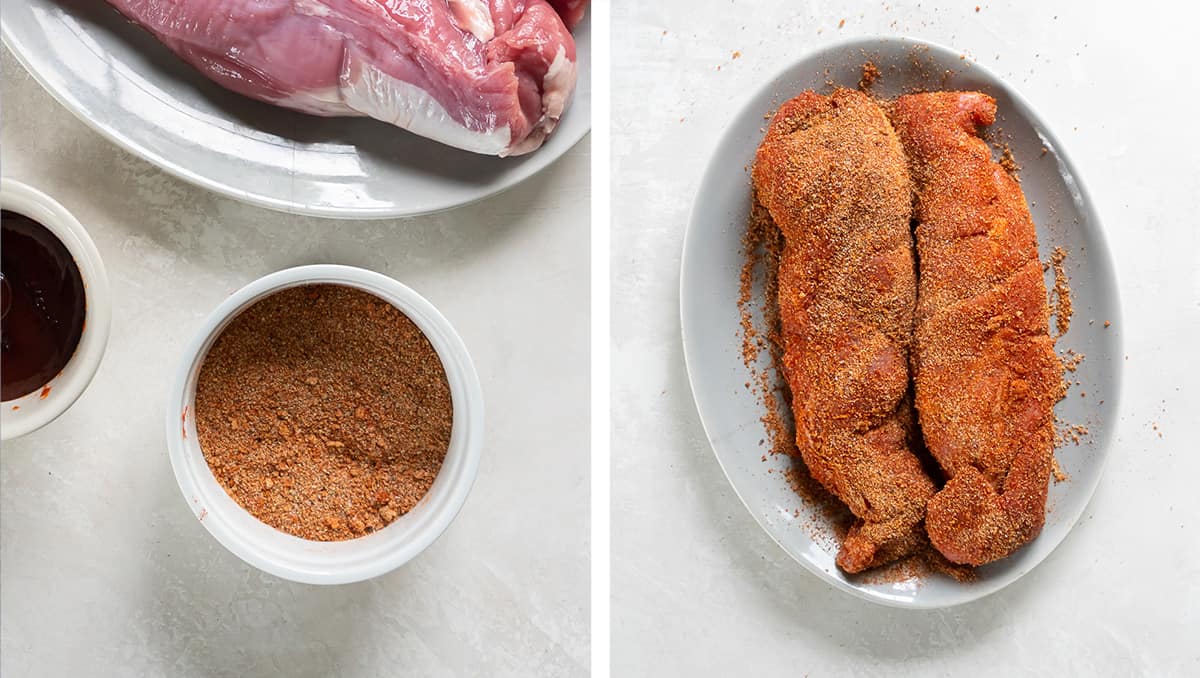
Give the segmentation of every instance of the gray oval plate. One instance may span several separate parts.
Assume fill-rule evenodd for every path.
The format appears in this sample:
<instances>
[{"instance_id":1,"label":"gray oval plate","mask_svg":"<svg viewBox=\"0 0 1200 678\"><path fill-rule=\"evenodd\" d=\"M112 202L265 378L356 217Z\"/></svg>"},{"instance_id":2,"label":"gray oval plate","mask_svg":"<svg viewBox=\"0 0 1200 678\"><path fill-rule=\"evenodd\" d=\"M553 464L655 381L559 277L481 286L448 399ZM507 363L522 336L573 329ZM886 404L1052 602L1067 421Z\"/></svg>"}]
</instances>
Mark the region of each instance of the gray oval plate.
<instances>
[{"instance_id":1,"label":"gray oval plate","mask_svg":"<svg viewBox=\"0 0 1200 678\"><path fill-rule=\"evenodd\" d=\"M336 218L383 218L430 213L473 202L513 186L546 167L577 143L590 129L590 19L576 29L579 76L578 87L557 129L537 152L515 158L487 157L451 148L368 118L317 118L258 102L219 88L172 54L162 45L100 0L28 0L3 4L3 40L22 64L61 104L114 143L185 180L239 200L281 211Z\"/></svg>"},{"instance_id":2,"label":"gray oval plate","mask_svg":"<svg viewBox=\"0 0 1200 678\"><path fill-rule=\"evenodd\" d=\"M1111 444L1120 388L1121 358L1118 289L1100 222L1079 176L1058 140L1026 101L1000 79L951 49L907 39L884 37L843 42L817 51L795 63L751 97L720 139L700 186L685 239L681 277L681 311L683 342L694 397L710 443L733 488L765 531L800 564L837 588L873 602L909 608L942 608L983 597L1008 585L1036 566L1062 541L1081 516L1097 484ZM764 463L762 405L743 385L753 377L744 366L740 350L738 298L742 238L751 200L749 169L765 125L764 115L804 89L827 90L826 80L856 88L863 63L870 58L883 73L873 92L889 98L912 88L978 90L997 98L999 123L1021 169L1022 186L1036 222L1042 259L1056 247L1065 248L1075 311L1070 331L1057 342L1060 354L1069 348L1087 356L1070 378L1079 382L1055 410L1064 422L1086 425L1091 432L1077 445L1069 443L1055 453L1069 480L1051 484L1046 527L1037 539L1007 559L978 569L978 580L965 584L943 576L883 584L848 576L835 566L837 544L804 526L823 519L790 488L783 475L789 460L771 457Z\"/></svg>"}]
</instances>

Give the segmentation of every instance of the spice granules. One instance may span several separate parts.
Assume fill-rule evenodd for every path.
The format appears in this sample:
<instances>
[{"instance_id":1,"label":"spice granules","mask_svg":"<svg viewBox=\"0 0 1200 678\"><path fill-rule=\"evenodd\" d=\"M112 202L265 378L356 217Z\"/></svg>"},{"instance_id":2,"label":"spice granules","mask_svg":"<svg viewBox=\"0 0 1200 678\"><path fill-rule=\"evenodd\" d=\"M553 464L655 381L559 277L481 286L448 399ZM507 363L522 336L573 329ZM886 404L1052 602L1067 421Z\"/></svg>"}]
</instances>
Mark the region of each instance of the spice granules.
<instances>
[{"instance_id":1,"label":"spice granules","mask_svg":"<svg viewBox=\"0 0 1200 678\"><path fill-rule=\"evenodd\" d=\"M772 455L781 454L792 456L796 453L795 443L791 436L792 424L788 408L780 406L780 401L791 402L786 382L782 377L783 344L778 302L778 262L783 250L783 237L767 210L755 199L742 244L744 258L740 278L738 305L741 329L743 364L755 379L745 387L758 397L764 413L761 419L768 436L762 442L768 444ZM759 355L764 348L768 353L768 365L758 365ZM756 295L756 286L761 288Z\"/></svg>"},{"instance_id":2,"label":"spice granules","mask_svg":"<svg viewBox=\"0 0 1200 678\"><path fill-rule=\"evenodd\" d=\"M744 365L755 379L745 385L757 398L765 413L761 418L772 455L794 451L786 409L791 397L781 377L778 308L771 303L777 291L777 269L780 246L777 229L755 198L742 243L744 257L738 299ZM817 541L839 540L853 519L844 505L820 486L801 463L794 463L783 472L792 488L816 514L802 524ZM962 581L975 578L974 568L952 564L930 547L889 567L869 572L870 583L881 583L923 578L932 573L941 573ZM1059 337L1066 333L1072 313L1070 292L1063 262L1067 254L1059 249L1047 268L1053 267L1055 274L1053 309ZM1007 144L998 144L1001 154L1001 165L1014 176L1021 170ZM1087 431L1086 426L1070 427L1069 434L1076 444ZM1052 456L1053 476L1057 483L1068 479ZM758 355L765 347L771 350L770 366L764 368ZM871 72L869 82L859 82L861 89L869 87L878 76ZM1080 355L1068 367L1072 372L1084 356ZM1056 436L1055 447L1059 447L1066 441ZM864 64L864 77L868 76L868 64ZM941 475L934 469L935 481ZM764 463L768 455L760 455Z\"/></svg>"},{"instance_id":3,"label":"spice granules","mask_svg":"<svg viewBox=\"0 0 1200 678\"><path fill-rule=\"evenodd\" d=\"M1070 321L1073 314L1072 296L1068 278L1064 264L1067 254L1061 247L1057 247L1053 250L1050 262L1053 269L1054 278L1053 295L1051 302L1051 311L1055 318L1057 332L1056 339L1066 334L1070 326Z\"/></svg>"},{"instance_id":4,"label":"spice granules","mask_svg":"<svg viewBox=\"0 0 1200 678\"><path fill-rule=\"evenodd\" d=\"M376 531L412 509L430 488L446 456L452 425L452 401L444 368L433 346L412 320L386 301L359 289L323 284L286 289L256 303L229 324L208 353L199 375L195 405L196 426L202 452L220 485L245 509L272 527L305 539L327 541L351 539Z\"/></svg>"},{"instance_id":5,"label":"spice granules","mask_svg":"<svg viewBox=\"0 0 1200 678\"><path fill-rule=\"evenodd\" d=\"M867 91L879 80L881 73L878 67L871 61L865 61L861 67L861 77L858 84L859 89L863 91Z\"/></svg>"}]
</instances>

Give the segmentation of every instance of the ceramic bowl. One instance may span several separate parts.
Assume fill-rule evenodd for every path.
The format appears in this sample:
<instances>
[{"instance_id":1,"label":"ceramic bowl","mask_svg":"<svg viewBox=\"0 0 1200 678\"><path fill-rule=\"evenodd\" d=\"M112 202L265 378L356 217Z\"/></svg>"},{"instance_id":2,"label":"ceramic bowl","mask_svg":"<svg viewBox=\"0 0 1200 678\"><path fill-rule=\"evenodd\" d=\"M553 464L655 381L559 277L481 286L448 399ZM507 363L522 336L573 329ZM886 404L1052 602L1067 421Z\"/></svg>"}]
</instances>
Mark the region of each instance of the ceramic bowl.
<instances>
[{"instance_id":1,"label":"ceramic bowl","mask_svg":"<svg viewBox=\"0 0 1200 678\"><path fill-rule=\"evenodd\" d=\"M98 250L82 224L63 206L45 193L17 181L5 178L0 181L0 207L26 216L42 224L64 244L78 266L85 289L85 316L83 332L74 354L61 372L40 389L19 398L0 403L0 439L7 440L25 435L49 423L63 413L79 398L90 383L102 360L107 345L112 309L107 275Z\"/></svg>"},{"instance_id":2,"label":"ceramic bowl","mask_svg":"<svg viewBox=\"0 0 1200 678\"><path fill-rule=\"evenodd\" d=\"M464 343L438 309L413 290L382 274L348 266L312 265L288 269L260 278L231 295L210 314L186 349L168 400L166 427L171 462L182 494L196 518L222 545L249 564L282 578L310 584L342 584L376 577L406 563L432 544L451 523L467 498L480 464L485 406L479 381ZM425 333L442 361L451 392L453 411L451 440L444 462L430 490L410 511L374 533L350 540L329 542L310 541L282 532L258 520L234 501L218 483L205 459L197 438L194 402L199 373L207 352L228 324L255 302L285 289L312 284L334 284L358 288L389 302L405 314Z\"/></svg>"},{"instance_id":3,"label":"ceramic bowl","mask_svg":"<svg viewBox=\"0 0 1200 678\"><path fill-rule=\"evenodd\" d=\"M1123 367L1118 289L1102 226L1079 172L1043 118L1012 87L980 65L963 60L959 51L910 39L883 37L849 41L822 48L793 63L747 98L746 103L719 140L696 197L684 246L681 279L682 336L692 389L710 443L733 488L765 531L803 566L838 589L874 602L909 608L945 607L977 599L1011 584L1042 561L1062 541L1081 516L1095 488L1112 444ZM1055 410L1064 422L1086 425L1091 433L1079 445L1067 444L1055 453L1069 480L1051 484L1046 525L1040 536L1010 557L978 569L978 581L963 583L941 576L887 583L847 575L834 565L838 544L805 526L825 520L793 492L784 476L789 460L764 455L759 442L766 437L759 400L742 385L752 379L740 352L738 297L742 238L751 204L750 167L763 133L765 115L805 89L827 90L826 80L853 88L860 80L862 64L870 58L883 74L873 92L889 98L914 88L982 91L996 98L1005 138L1021 168L1021 183L1037 226L1041 259L1046 260L1055 247L1064 247L1076 313L1069 332L1056 343L1060 354L1068 348L1087 357L1069 377L1079 382Z\"/></svg>"}]
</instances>

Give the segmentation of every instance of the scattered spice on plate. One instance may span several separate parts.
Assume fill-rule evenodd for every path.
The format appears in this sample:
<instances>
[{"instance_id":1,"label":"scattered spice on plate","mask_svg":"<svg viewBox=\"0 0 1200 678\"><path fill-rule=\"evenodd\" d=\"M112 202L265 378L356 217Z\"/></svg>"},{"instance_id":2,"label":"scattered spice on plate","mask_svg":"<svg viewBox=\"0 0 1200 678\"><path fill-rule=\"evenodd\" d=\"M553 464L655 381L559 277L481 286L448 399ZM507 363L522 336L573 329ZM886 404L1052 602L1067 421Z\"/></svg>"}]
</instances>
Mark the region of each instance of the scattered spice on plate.
<instances>
[{"instance_id":1,"label":"scattered spice on plate","mask_svg":"<svg viewBox=\"0 0 1200 678\"><path fill-rule=\"evenodd\" d=\"M881 75L879 68L871 61L867 61L861 65L861 71L862 75L858 84L859 89L865 91L872 87Z\"/></svg>"},{"instance_id":2,"label":"scattered spice on plate","mask_svg":"<svg viewBox=\"0 0 1200 678\"><path fill-rule=\"evenodd\" d=\"M1019 182L1020 180L1019 174L1020 168L1010 147L1005 143L1000 146L1001 153L999 160L1000 166L1011 176Z\"/></svg>"},{"instance_id":3,"label":"scattered spice on plate","mask_svg":"<svg viewBox=\"0 0 1200 678\"><path fill-rule=\"evenodd\" d=\"M771 455L782 454L791 455L795 452L790 414L782 404L790 401L785 381L782 377L783 348L778 303L778 262L783 250L783 238L766 209L755 199L742 244L743 258L738 303L742 340L742 357L745 366L754 378L751 390L758 397L763 413L761 420L767 432ZM759 364L759 355L762 350L768 351L769 362L765 366Z\"/></svg>"},{"instance_id":4,"label":"scattered spice on plate","mask_svg":"<svg viewBox=\"0 0 1200 678\"><path fill-rule=\"evenodd\" d=\"M1075 372L1078 368L1079 364L1086 358L1085 354L1077 353L1073 349L1068 349L1065 356L1062 359L1064 369L1070 372Z\"/></svg>"},{"instance_id":5,"label":"scattered spice on plate","mask_svg":"<svg viewBox=\"0 0 1200 678\"><path fill-rule=\"evenodd\" d=\"M1090 434L1088 427L1082 424L1072 424L1056 416L1055 419L1055 426L1054 445L1056 449L1062 448L1069 442L1077 446ZM1060 480L1055 472L1056 480ZM1064 473L1062 479L1067 479ZM1054 463L1057 465L1057 458Z\"/></svg>"},{"instance_id":6,"label":"scattered spice on plate","mask_svg":"<svg viewBox=\"0 0 1200 678\"><path fill-rule=\"evenodd\" d=\"M1052 457L1051 459L1052 463L1052 476L1055 483L1063 482L1069 479L1069 476L1062 469L1057 457Z\"/></svg>"},{"instance_id":7,"label":"scattered spice on plate","mask_svg":"<svg viewBox=\"0 0 1200 678\"><path fill-rule=\"evenodd\" d=\"M1070 326L1070 320L1073 312L1071 291L1067 274L1065 270L1064 262L1068 254L1062 247L1056 247L1052 253L1051 260L1054 276L1054 284L1051 305L1051 311L1055 318L1057 334L1056 339L1066 334Z\"/></svg>"},{"instance_id":8,"label":"scattered spice on plate","mask_svg":"<svg viewBox=\"0 0 1200 678\"><path fill-rule=\"evenodd\" d=\"M433 346L415 323L388 302L357 288L325 284L291 288L262 299L234 319L209 350L199 374L194 410L201 449L218 482L238 504L267 524L304 539L326 541L351 539L379 530L412 509L432 486L447 453L452 425L452 401L444 368Z\"/></svg>"}]
</instances>

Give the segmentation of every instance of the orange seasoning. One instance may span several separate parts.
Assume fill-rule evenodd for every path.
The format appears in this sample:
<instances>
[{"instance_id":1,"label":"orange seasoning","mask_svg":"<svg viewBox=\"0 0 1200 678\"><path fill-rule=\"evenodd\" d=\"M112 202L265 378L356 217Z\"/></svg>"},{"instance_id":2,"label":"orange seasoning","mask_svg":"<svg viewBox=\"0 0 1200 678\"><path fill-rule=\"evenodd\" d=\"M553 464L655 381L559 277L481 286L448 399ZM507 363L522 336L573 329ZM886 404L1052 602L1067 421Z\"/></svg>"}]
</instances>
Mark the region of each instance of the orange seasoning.
<instances>
[{"instance_id":1,"label":"orange seasoning","mask_svg":"<svg viewBox=\"0 0 1200 678\"><path fill-rule=\"evenodd\" d=\"M352 539L380 529L413 508L431 487L448 449L452 424L452 402L444 367L429 340L409 318L389 303L359 289L333 285L311 285L285 290L259 301L236 318L222 333L205 358L198 379L194 416L201 449L218 482L234 500L264 523L304 539L324 541Z\"/></svg>"}]
</instances>

